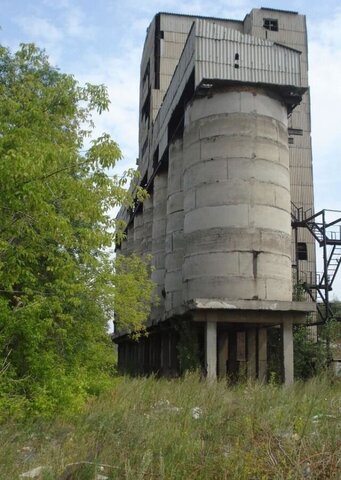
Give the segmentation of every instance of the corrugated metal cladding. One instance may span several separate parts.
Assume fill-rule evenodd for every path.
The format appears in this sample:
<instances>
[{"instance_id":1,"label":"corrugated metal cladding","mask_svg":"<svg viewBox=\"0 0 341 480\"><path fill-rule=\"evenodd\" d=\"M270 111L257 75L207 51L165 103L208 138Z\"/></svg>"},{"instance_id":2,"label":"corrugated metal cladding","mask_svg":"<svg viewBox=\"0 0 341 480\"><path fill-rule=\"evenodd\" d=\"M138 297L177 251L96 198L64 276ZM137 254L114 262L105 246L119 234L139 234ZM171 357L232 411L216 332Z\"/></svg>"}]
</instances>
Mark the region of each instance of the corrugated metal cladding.
<instances>
[{"instance_id":1,"label":"corrugated metal cladding","mask_svg":"<svg viewBox=\"0 0 341 480\"><path fill-rule=\"evenodd\" d=\"M272 46L273 42L265 40L246 34L244 34L234 29L229 28L224 25L218 24L214 22L206 20L198 19L196 22L196 36L205 38L210 39L220 40L241 41L243 38L244 43L248 43L254 45L264 45Z\"/></svg>"},{"instance_id":2,"label":"corrugated metal cladding","mask_svg":"<svg viewBox=\"0 0 341 480\"><path fill-rule=\"evenodd\" d=\"M196 84L200 83L201 79L220 79L259 83L268 83L301 87L300 56L299 52L285 48L267 41L256 38L249 35L244 35L237 31L225 28L207 21L199 20L196 27Z\"/></svg>"},{"instance_id":3,"label":"corrugated metal cladding","mask_svg":"<svg viewBox=\"0 0 341 480\"><path fill-rule=\"evenodd\" d=\"M291 166L290 171L291 184L293 185L297 185L301 186L302 185L309 186L313 186L309 167L299 167Z\"/></svg>"}]
</instances>

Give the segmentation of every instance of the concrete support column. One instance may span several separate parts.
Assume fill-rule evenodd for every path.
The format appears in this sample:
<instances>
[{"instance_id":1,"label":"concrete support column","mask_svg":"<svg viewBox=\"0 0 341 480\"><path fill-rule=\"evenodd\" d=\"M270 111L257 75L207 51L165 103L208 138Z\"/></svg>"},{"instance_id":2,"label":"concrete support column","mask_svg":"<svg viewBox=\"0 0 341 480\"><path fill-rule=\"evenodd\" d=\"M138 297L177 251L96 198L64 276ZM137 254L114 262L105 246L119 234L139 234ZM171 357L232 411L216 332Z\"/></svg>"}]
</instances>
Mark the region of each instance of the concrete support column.
<instances>
[{"instance_id":1,"label":"concrete support column","mask_svg":"<svg viewBox=\"0 0 341 480\"><path fill-rule=\"evenodd\" d=\"M289 385L293 383L294 379L294 365L293 360L294 356L293 351L293 334L292 321L290 320L283 323L282 329L283 335L283 354L284 376L284 381L285 385Z\"/></svg>"},{"instance_id":2,"label":"concrete support column","mask_svg":"<svg viewBox=\"0 0 341 480\"><path fill-rule=\"evenodd\" d=\"M256 329L253 328L247 331L247 374L249 379L255 380L257 376L257 342Z\"/></svg>"},{"instance_id":3,"label":"concrete support column","mask_svg":"<svg viewBox=\"0 0 341 480\"><path fill-rule=\"evenodd\" d=\"M213 380L217 378L217 323L213 321L207 321L206 328L206 358L207 378Z\"/></svg>"},{"instance_id":4,"label":"concrete support column","mask_svg":"<svg viewBox=\"0 0 341 480\"><path fill-rule=\"evenodd\" d=\"M267 379L267 330L264 328L259 328L258 333L258 378L261 383L265 383Z\"/></svg>"}]
</instances>

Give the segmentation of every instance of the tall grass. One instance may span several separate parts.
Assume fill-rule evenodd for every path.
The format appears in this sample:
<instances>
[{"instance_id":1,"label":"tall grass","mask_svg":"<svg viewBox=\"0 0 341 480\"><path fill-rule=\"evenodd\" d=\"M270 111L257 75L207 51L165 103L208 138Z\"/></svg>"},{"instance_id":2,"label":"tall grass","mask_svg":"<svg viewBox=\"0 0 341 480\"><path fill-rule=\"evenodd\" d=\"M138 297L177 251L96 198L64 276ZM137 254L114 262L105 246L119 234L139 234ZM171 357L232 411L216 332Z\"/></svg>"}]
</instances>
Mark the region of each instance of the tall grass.
<instances>
[{"instance_id":1,"label":"tall grass","mask_svg":"<svg viewBox=\"0 0 341 480\"><path fill-rule=\"evenodd\" d=\"M123 377L119 379L111 392L89 402L85 410L73 417L56 419L48 422L37 419L30 423L14 423L9 420L0 427L0 480L17 479L20 473L42 465L49 466L44 478L55 479L94 479L96 470L110 479L138 480L147 479L201 480L214 479L262 480L271 479L341 479L341 383L332 383L326 378L316 378L306 383L297 383L288 388L272 385L264 386L254 383L228 387L225 382L202 381L194 374L181 379L171 380L148 378L131 379ZM70 471L74 470L73 476L62 475L67 465L79 462L78 466L68 467Z\"/></svg>"}]
</instances>

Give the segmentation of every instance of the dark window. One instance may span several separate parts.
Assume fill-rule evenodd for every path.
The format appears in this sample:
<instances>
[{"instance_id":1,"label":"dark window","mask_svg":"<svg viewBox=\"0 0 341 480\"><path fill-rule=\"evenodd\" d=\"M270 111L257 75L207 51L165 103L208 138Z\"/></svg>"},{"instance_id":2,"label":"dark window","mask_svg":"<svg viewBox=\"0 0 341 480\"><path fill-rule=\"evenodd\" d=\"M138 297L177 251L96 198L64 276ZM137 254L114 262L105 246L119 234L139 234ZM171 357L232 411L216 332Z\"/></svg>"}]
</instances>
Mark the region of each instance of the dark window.
<instances>
[{"instance_id":1,"label":"dark window","mask_svg":"<svg viewBox=\"0 0 341 480\"><path fill-rule=\"evenodd\" d=\"M148 82L149 81L150 69L150 61L149 59L146 67L145 70L143 77L143 84L145 83L148 78Z\"/></svg>"},{"instance_id":2,"label":"dark window","mask_svg":"<svg viewBox=\"0 0 341 480\"><path fill-rule=\"evenodd\" d=\"M147 137L142 147L141 156L142 160L147 149L148 143L148 139Z\"/></svg>"},{"instance_id":3,"label":"dark window","mask_svg":"<svg viewBox=\"0 0 341 480\"><path fill-rule=\"evenodd\" d=\"M153 157L153 169L155 170L158 164L159 160L159 147L158 145L154 152Z\"/></svg>"},{"instance_id":4,"label":"dark window","mask_svg":"<svg viewBox=\"0 0 341 480\"><path fill-rule=\"evenodd\" d=\"M298 260L306 260L308 259L307 250L307 244L304 242L298 242L297 249Z\"/></svg>"},{"instance_id":5,"label":"dark window","mask_svg":"<svg viewBox=\"0 0 341 480\"><path fill-rule=\"evenodd\" d=\"M236 53L235 56L235 60L239 60L239 53Z\"/></svg>"},{"instance_id":6,"label":"dark window","mask_svg":"<svg viewBox=\"0 0 341 480\"><path fill-rule=\"evenodd\" d=\"M278 31L278 20L276 19L271 19L267 18L269 19L263 19L263 27L268 30L273 31Z\"/></svg>"},{"instance_id":7,"label":"dark window","mask_svg":"<svg viewBox=\"0 0 341 480\"><path fill-rule=\"evenodd\" d=\"M147 119L149 122L150 112L151 93L151 89L149 89L148 93L144 102L141 113L142 119L142 120L146 121Z\"/></svg>"}]
</instances>

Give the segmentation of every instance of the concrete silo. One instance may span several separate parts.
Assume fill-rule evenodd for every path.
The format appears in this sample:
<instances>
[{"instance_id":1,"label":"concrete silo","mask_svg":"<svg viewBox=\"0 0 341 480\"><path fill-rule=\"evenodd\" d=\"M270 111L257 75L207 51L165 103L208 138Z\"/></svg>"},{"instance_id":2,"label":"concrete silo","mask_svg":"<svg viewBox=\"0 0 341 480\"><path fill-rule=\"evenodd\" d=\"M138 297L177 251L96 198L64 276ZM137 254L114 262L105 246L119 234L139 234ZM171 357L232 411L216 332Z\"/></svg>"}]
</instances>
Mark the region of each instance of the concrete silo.
<instances>
[{"instance_id":1,"label":"concrete silo","mask_svg":"<svg viewBox=\"0 0 341 480\"><path fill-rule=\"evenodd\" d=\"M150 194L149 200L128 218L123 210L119 215L127 220L127 239L121 246L123 253L132 249L129 238L132 234L138 244L134 250L140 254L152 253L155 279L161 303L153 311L148 324L149 336L134 346L127 334L117 333L115 339L122 353L120 363L122 370L139 371L128 351L144 350L142 372L147 373L175 374L179 369L179 346L182 325L190 326L191 338L196 338L201 366L211 377L228 375L234 379L243 369L252 378L266 379L268 353L267 330L274 327L281 329L284 380L289 383L293 380L292 324L304 322L307 313L315 310L314 303L293 301L292 274L291 203L300 188L292 180L292 170L300 151L294 152L288 141L288 129L292 128L292 115L307 98L308 86L301 51L273 41L282 24L288 33L292 26L305 32L305 18L293 12L253 10L242 22L159 13L148 28L141 66L140 109L140 149L139 168L142 180ZM260 13L262 20L262 35L253 35ZM314 248L308 245L310 250L308 270L314 267ZM310 196L306 193L306 203L313 207L312 184ZM312 180L301 177L302 188ZM141 242L141 235L150 240Z\"/></svg>"}]
</instances>

